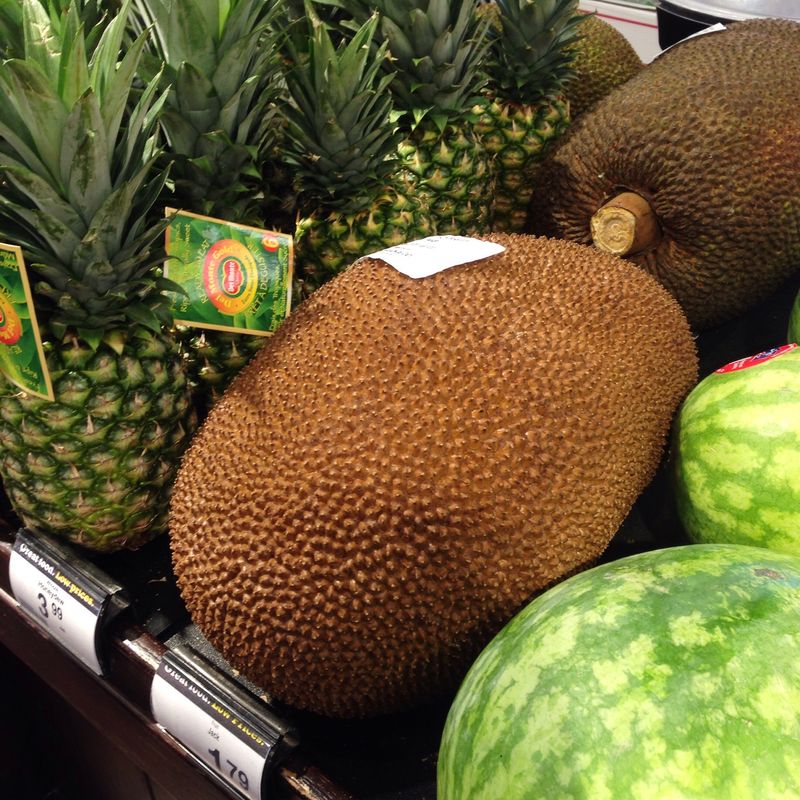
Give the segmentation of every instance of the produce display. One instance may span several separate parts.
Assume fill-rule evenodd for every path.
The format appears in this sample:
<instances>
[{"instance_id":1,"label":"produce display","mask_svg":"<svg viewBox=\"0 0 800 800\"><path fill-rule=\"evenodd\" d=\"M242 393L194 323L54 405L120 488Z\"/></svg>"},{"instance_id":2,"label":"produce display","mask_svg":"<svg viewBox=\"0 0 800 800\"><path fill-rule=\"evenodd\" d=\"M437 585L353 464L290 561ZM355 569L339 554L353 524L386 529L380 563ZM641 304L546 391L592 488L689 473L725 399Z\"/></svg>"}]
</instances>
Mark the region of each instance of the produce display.
<instances>
[{"instance_id":1,"label":"produce display","mask_svg":"<svg viewBox=\"0 0 800 800\"><path fill-rule=\"evenodd\" d=\"M26 38L25 58L0 63L2 190L0 194L0 240L19 245L36 276L35 291L44 350L52 382L52 400L21 391L5 379L0 390L0 470L10 502L25 525L104 551L135 547L165 531L168 496L180 455L197 424L186 372L175 341L162 331L169 318L165 283L153 268L163 262L163 220L148 219L168 174L156 166L155 138L161 101L155 80L139 91L133 84L145 42L144 34L120 54L126 31L125 12L114 18L99 36L85 37L74 5L57 26L37 2L25 6L42 35Z\"/></svg>"},{"instance_id":2,"label":"produce display","mask_svg":"<svg viewBox=\"0 0 800 800\"><path fill-rule=\"evenodd\" d=\"M560 798L672 798L686 800L776 800L800 795L800 646L796 634L800 600L800 560L794 557L738 545L692 545L653 551L613 562L575 576L536 599L511 621L475 661L452 706L443 735L438 768L438 800Z\"/></svg>"},{"instance_id":3,"label":"produce display","mask_svg":"<svg viewBox=\"0 0 800 800\"><path fill-rule=\"evenodd\" d=\"M778 287L797 267L800 248L798 186L800 182L800 107L796 101L800 75L800 25L791 21L758 19L729 24L726 30L689 39L668 50L585 114L542 167L532 202L529 230L601 247L629 259L658 278L676 296L696 330L733 317Z\"/></svg>"},{"instance_id":4,"label":"produce display","mask_svg":"<svg viewBox=\"0 0 800 800\"><path fill-rule=\"evenodd\" d=\"M575 56L573 63L574 76L567 82L565 89L569 105L570 118L573 122L593 105L639 72L644 66L636 51L626 37L615 27L593 12L586 15L579 28L580 36L572 46Z\"/></svg>"},{"instance_id":5,"label":"produce display","mask_svg":"<svg viewBox=\"0 0 800 800\"><path fill-rule=\"evenodd\" d=\"M491 214L493 231L520 232L524 229L537 166L549 146L566 130L570 117L569 107L563 95L564 85L572 76L573 48L581 39L583 17L577 14L577 0L540 0L534 4L527 0L497 0L482 7L482 12L491 19L490 38L491 44L486 64L489 80L484 92L487 97L474 108L477 130L485 147L494 159L495 184Z\"/></svg>"},{"instance_id":6,"label":"produce display","mask_svg":"<svg viewBox=\"0 0 800 800\"><path fill-rule=\"evenodd\" d=\"M800 477L800 345L790 344L727 365L708 376L693 389L682 406L676 422L673 450L676 501L682 523L693 541L751 544L800 556L800 511L796 500Z\"/></svg>"},{"instance_id":7,"label":"produce display","mask_svg":"<svg viewBox=\"0 0 800 800\"><path fill-rule=\"evenodd\" d=\"M678 305L653 278L611 256L581 245L518 235L493 234L488 239L505 244L506 252L414 281L377 259L360 260L305 301L237 378L211 413L183 461L172 500L171 529L174 565L181 593L197 626L230 663L282 701L333 716L366 716L411 707L451 690L479 649L532 593L596 560L655 471L675 408L697 378L694 342Z\"/></svg>"},{"instance_id":8,"label":"produce display","mask_svg":"<svg viewBox=\"0 0 800 800\"><path fill-rule=\"evenodd\" d=\"M22 615L49 575L96 627L74 639L103 649L126 615L157 607L163 673L194 649L227 676L248 715L264 701L287 718L287 754L298 728L369 735L384 723L408 746L400 726L433 711L433 749L453 697L439 750L422 759L441 800L624 800L786 800L800 796L800 674L797 632L800 571L800 294L800 191L800 23L777 19L745 20L679 43L645 66L618 31L571 0L24 0L0 5L0 517L19 532L9 557L9 585ZM75 558L88 566L118 565L124 590L113 604L82 590ZM236 758L234 789L257 790L251 766ZM126 605L134 587L155 588L153 602ZM69 576L33 552L34 542L61 559ZM43 600L53 627L71 614ZM249 735L216 708L229 733ZM753 337L753 350L730 352Z\"/></svg>"}]
</instances>

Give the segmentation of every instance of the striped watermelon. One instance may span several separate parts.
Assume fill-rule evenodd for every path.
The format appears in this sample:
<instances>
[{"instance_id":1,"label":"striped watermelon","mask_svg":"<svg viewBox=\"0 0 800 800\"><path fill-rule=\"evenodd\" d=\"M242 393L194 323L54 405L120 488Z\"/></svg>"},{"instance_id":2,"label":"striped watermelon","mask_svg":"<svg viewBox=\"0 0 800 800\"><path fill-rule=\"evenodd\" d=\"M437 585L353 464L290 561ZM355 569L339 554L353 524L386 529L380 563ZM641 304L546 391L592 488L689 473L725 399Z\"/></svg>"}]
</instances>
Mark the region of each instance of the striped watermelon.
<instances>
[{"instance_id":1,"label":"striped watermelon","mask_svg":"<svg viewBox=\"0 0 800 800\"><path fill-rule=\"evenodd\" d=\"M701 381L688 396L678 414L673 444L675 489L679 516L690 539L695 542L726 542L756 545L800 555L800 346L790 344L727 365Z\"/></svg>"},{"instance_id":2,"label":"striped watermelon","mask_svg":"<svg viewBox=\"0 0 800 800\"><path fill-rule=\"evenodd\" d=\"M800 344L800 293L797 294L790 317L787 340L790 343L796 343Z\"/></svg>"},{"instance_id":3,"label":"striped watermelon","mask_svg":"<svg viewBox=\"0 0 800 800\"><path fill-rule=\"evenodd\" d=\"M495 637L471 668L447 716L438 763L438 800L792 800L800 795L800 558L742 545L687 545L640 554L602 565L567 580L534 600Z\"/></svg>"}]
</instances>

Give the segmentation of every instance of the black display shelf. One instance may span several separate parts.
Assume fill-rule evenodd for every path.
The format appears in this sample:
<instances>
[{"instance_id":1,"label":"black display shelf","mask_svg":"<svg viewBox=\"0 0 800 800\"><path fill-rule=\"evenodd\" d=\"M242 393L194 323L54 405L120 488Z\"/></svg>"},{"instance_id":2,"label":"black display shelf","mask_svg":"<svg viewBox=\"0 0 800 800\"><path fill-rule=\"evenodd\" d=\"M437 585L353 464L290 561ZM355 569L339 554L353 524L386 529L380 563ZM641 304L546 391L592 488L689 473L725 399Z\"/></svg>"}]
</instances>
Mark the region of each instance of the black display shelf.
<instances>
[{"instance_id":1,"label":"black display shelf","mask_svg":"<svg viewBox=\"0 0 800 800\"><path fill-rule=\"evenodd\" d=\"M299 745L277 770L270 797L312 800L436 800L435 777L437 750L451 696L432 706L370 720L341 721L322 718L271 702L264 691L237 674L194 626L182 602L171 567L168 538L164 536L138 550L110 555L79 553L125 587L131 606L116 618L106 634L108 669L104 678L97 677L71 657L23 614L10 592L7 565L18 524L9 509L0 509L0 657L4 650L19 664L7 667L19 682L19 665L29 679L21 681L29 692L33 680L76 725L99 755L84 754L87 771L103 772L108 747L147 778L141 793L81 789L81 800L223 800L234 795L214 782L176 742L154 723L150 708L150 686L164 652L180 647L191 648L242 688L263 700L298 733ZM784 344L791 306L800 286L800 274L743 317L698 336L701 377L733 360ZM655 478L634 506L599 562L685 542L671 500L668 452ZM55 793L48 800L73 800ZM89 729L102 735L92 740ZM0 755L0 780L5 777Z\"/></svg>"}]
</instances>

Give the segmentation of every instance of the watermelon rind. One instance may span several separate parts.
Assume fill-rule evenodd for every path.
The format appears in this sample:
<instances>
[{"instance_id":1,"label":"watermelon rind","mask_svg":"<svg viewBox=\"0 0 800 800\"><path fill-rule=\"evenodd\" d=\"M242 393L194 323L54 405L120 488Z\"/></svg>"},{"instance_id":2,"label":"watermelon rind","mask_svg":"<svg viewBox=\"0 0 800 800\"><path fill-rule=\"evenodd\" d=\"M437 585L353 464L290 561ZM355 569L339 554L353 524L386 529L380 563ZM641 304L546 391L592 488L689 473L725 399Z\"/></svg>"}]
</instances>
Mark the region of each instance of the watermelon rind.
<instances>
[{"instance_id":1,"label":"watermelon rind","mask_svg":"<svg viewBox=\"0 0 800 800\"><path fill-rule=\"evenodd\" d=\"M795 301L790 316L787 335L787 342L800 344L800 291L795 299Z\"/></svg>"},{"instance_id":2,"label":"watermelon rind","mask_svg":"<svg viewBox=\"0 0 800 800\"><path fill-rule=\"evenodd\" d=\"M715 372L703 379L689 394L679 411L674 429L672 452L675 498L679 517L690 541L700 542L749 544L800 555L800 348L788 345L775 351L779 354L761 359L756 355L744 363L757 359L755 364L728 372Z\"/></svg>"},{"instance_id":3,"label":"watermelon rind","mask_svg":"<svg viewBox=\"0 0 800 800\"><path fill-rule=\"evenodd\" d=\"M743 545L686 545L643 553L599 566L566 580L530 603L490 642L469 671L448 714L439 755L437 789L439 800L781 800L800 796L800 558Z\"/></svg>"}]
</instances>

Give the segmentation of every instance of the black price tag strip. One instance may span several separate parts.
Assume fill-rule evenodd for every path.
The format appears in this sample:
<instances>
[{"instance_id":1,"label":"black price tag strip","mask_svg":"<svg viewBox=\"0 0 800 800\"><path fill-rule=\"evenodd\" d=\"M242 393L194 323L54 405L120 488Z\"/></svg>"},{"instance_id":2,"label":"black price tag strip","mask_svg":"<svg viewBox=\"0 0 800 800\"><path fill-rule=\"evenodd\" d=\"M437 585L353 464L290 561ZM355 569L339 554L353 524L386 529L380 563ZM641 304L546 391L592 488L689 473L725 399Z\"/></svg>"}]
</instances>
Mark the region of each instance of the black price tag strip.
<instances>
[{"instance_id":1,"label":"black price tag strip","mask_svg":"<svg viewBox=\"0 0 800 800\"><path fill-rule=\"evenodd\" d=\"M109 621L129 605L122 587L94 565L81 557L69 546L45 535L34 534L23 528L17 533L9 564L9 579L14 597L26 613L76 658L98 675L103 675L102 633Z\"/></svg>"},{"instance_id":2,"label":"black price tag strip","mask_svg":"<svg viewBox=\"0 0 800 800\"><path fill-rule=\"evenodd\" d=\"M151 693L151 703L154 719L194 757L213 777L236 795L251 800L262 800L272 769L295 743L293 732L259 700L188 648L180 647L165 653L154 677Z\"/></svg>"}]
</instances>

